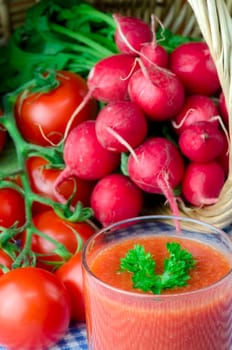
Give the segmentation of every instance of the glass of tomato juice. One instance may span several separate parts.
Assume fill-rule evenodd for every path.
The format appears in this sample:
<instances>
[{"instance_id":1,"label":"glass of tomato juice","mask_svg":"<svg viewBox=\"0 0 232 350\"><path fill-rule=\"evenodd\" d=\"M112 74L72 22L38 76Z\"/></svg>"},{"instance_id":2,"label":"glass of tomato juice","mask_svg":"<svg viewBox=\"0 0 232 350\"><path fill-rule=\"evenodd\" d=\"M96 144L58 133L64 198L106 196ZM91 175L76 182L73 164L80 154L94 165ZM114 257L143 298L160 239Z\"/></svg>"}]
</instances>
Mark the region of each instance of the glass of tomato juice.
<instances>
[{"instance_id":1,"label":"glass of tomato juice","mask_svg":"<svg viewBox=\"0 0 232 350\"><path fill-rule=\"evenodd\" d=\"M90 238L83 247L82 261L86 312L86 320L89 349L94 350L218 350L228 350L232 348L232 242L227 234L208 224L190 218L169 216L143 216L119 222L101 230ZM133 248L134 244L142 244L152 255L156 262L156 267L161 273L165 252L165 245L167 241L179 242L183 248L192 253L196 263L190 274L190 278L186 286L162 291L159 295L132 288L131 273L120 271L120 260L129 249Z\"/></svg>"}]
</instances>

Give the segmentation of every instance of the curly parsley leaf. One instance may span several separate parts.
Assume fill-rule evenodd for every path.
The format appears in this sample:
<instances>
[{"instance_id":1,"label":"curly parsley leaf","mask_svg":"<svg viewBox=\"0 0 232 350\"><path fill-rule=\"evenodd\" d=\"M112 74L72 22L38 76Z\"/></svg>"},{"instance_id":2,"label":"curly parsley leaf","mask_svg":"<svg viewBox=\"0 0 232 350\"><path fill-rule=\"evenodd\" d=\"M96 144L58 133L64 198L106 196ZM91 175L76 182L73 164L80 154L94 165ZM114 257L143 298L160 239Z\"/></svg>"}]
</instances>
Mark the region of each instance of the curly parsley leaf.
<instances>
[{"instance_id":1,"label":"curly parsley leaf","mask_svg":"<svg viewBox=\"0 0 232 350\"><path fill-rule=\"evenodd\" d=\"M191 253L184 249L182 249L180 244L176 242L168 242L166 246L170 256L164 260L164 270L162 274L156 274L156 263L152 256L148 251L147 253L142 245L135 244L133 249L128 251L124 258L121 259L120 266L120 270L132 273L132 277L133 287L147 292L151 292L155 294L160 294L162 290L185 286L190 278L189 272L195 265L195 261Z\"/></svg>"}]
</instances>

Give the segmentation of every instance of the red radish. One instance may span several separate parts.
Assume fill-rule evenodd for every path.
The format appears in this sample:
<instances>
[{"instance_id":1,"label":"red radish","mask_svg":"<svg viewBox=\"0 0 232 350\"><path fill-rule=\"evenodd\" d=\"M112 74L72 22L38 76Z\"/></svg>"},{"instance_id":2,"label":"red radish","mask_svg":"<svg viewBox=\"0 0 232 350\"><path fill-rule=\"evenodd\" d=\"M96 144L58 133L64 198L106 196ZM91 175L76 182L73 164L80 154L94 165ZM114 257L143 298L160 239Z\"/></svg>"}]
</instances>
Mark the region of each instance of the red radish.
<instances>
[{"instance_id":1,"label":"red radish","mask_svg":"<svg viewBox=\"0 0 232 350\"><path fill-rule=\"evenodd\" d=\"M229 154L227 151L226 153L222 153L217 159L218 163L222 166L224 170L225 176L227 179L229 172Z\"/></svg>"},{"instance_id":2,"label":"red radish","mask_svg":"<svg viewBox=\"0 0 232 350\"><path fill-rule=\"evenodd\" d=\"M229 150L228 139L225 134L224 137L224 145L223 150L219 156L216 160L221 164L224 170L225 176L226 177L228 176L229 172Z\"/></svg>"},{"instance_id":3,"label":"red radish","mask_svg":"<svg viewBox=\"0 0 232 350\"><path fill-rule=\"evenodd\" d=\"M128 152L128 146L123 143L125 142L133 148L139 145L143 140L146 136L148 130L146 117L136 104L130 101L116 101L118 102L111 103L102 108L98 115L96 119L96 134L98 139L102 146L110 150L120 152Z\"/></svg>"},{"instance_id":4,"label":"red radish","mask_svg":"<svg viewBox=\"0 0 232 350\"><path fill-rule=\"evenodd\" d=\"M71 131L66 140L64 147L64 161L66 166L54 183L55 190L64 180L73 176L76 176L82 179L89 180L97 180L109 174L119 166L120 160L119 154L109 151L102 147L97 139L95 129L95 121L90 120L80 124Z\"/></svg>"},{"instance_id":5,"label":"red radish","mask_svg":"<svg viewBox=\"0 0 232 350\"><path fill-rule=\"evenodd\" d=\"M220 121L212 119L220 114L216 105L210 97L202 95L192 95L187 97L186 98L184 104L181 110L175 117L173 120L173 126L179 135L187 127L197 122L202 121L209 121L211 120L215 127L218 127Z\"/></svg>"},{"instance_id":6,"label":"red radish","mask_svg":"<svg viewBox=\"0 0 232 350\"><path fill-rule=\"evenodd\" d=\"M220 113L221 116L225 124L225 126L229 127L228 126L229 120L228 111L226 105L225 96L223 92L221 92L219 96L219 101L218 105Z\"/></svg>"},{"instance_id":7,"label":"red radish","mask_svg":"<svg viewBox=\"0 0 232 350\"><path fill-rule=\"evenodd\" d=\"M152 41L152 42L144 44L141 49L140 52L140 58L143 63L145 67L150 68L154 67L154 65L157 65L161 67L168 68L169 60L169 55L167 51L162 46L157 44L157 43Z\"/></svg>"},{"instance_id":8,"label":"red radish","mask_svg":"<svg viewBox=\"0 0 232 350\"><path fill-rule=\"evenodd\" d=\"M143 44L140 50L140 59L145 67L150 68L154 67L154 65L157 65L161 67L168 68L169 60L169 55L167 51L162 46L158 45L156 40L155 21L155 17L153 14L151 17L151 28L153 35L152 41Z\"/></svg>"},{"instance_id":9,"label":"red radish","mask_svg":"<svg viewBox=\"0 0 232 350\"><path fill-rule=\"evenodd\" d=\"M128 173L133 182L140 188L146 192L159 194L163 194L168 200L173 212L173 214L178 215L178 209L177 209L173 194L173 189L181 182L184 172L184 162L182 157L175 145L167 139L162 137L151 137L143 142L143 143L134 150L136 157L131 154L128 160Z\"/></svg>"},{"instance_id":10,"label":"red radish","mask_svg":"<svg viewBox=\"0 0 232 350\"><path fill-rule=\"evenodd\" d=\"M221 165L215 161L205 163L199 163L193 162L189 164L186 168L184 177L182 183L182 193L185 199L191 204L195 206L199 207L207 205L211 205L217 202L220 193L224 184L225 178L224 171Z\"/></svg>"},{"instance_id":11,"label":"red radish","mask_svg":"<svg viewBox=\"0 0 232 350\"><path fill-rule=\"evenodd\" d=\"M115 33L115 42L120 52L125 53L133 54L138 53L144 43L152 41L152 32L148 24L140 19L133 17L124 16L119 14L114 14L113 17L117 25Z\"/></svg>"},{"instance_id":12,"label":"red radish","mask_svg":"<svg viewBox=\"0 0 232 350\"><path fill-rule=\"evenodd\" d=\"M181 109L183 105L185 97L184 89L182 84L177 77L168 70L157 66L150 69L145 70L140 69L133 73L128 84L128 90L130 98L133 102L135 102L150 119L156 121L162 121L170 119L176 115Z\"/></svg>"},{"instance_id":13,"label":"red radish","mask_svg":"<svg viewBox=\"0 0 232 350\"><path fill-rule=\"evenodd\" d=\"M207 162L211 161L217 157L222 153L224 146L224 134L218 129L209 121L200 121L189 126L180 134L179 141L179 146L181 151L186 157L192 161L199 162Z\"/></svg>"},{"instance_id":14,"label":"red radish","mask_svg":"<svg viewBox=\"0 0 232 350\"><path fill-rule=\"evenodd\" d=\"M91 95L98 100L104 102L111 102L119 100L128 100L128 93L127 89L130 75L136 69L136 62L134 57L128 54L115 54L99 61L94 65L89 74L87 80L87 84L90 91Z\"/></svg>"},{"instance_id":15,"label":"red radish","mask_svg":"<svg viewBox=\"0 0 232 350\"><path fill-rule=\"evenodd\" d=\"M91 207L94 211L94 215L97 219L103 226L107 226L117 221L130 218L139 215L142 209L143 198L142 191L127 177L121 174L111 174L99 180L93 190L90 201Z\"/></svg>"},{"instance_id":16,"label":"red radish","mask_svg":"<svg viewBox=\"0 0 232 350\"><path fill-rule=\"evenodd\" d=\"M220 88L220 83L218 77L217 71L209 50L208 45L204 42L190 42L179 45L170 55L170 69L179 77L186 89L189 93L194 94L212 95L216 93Z\"/></svg>"},{"instance_id":17,"label":"red radish","mask_svg":"<svg viewBox=\"0 0 232 350\"><path fill-rule=\"evenodd\" d=\"M87 78L87 85L89 90L87 94L83 99L82 103L75 109L70 118L67 124L63 139L65 140L77 115L81 112L84 107L88 104L92 97L99 101L108 103L119 100L129 100L128 89L129 78L131 74L139 68L137 62L133 56L128 54L114 54L114 55L104 58L97 62L91 69Z\"/></svg>"}]
</instances>

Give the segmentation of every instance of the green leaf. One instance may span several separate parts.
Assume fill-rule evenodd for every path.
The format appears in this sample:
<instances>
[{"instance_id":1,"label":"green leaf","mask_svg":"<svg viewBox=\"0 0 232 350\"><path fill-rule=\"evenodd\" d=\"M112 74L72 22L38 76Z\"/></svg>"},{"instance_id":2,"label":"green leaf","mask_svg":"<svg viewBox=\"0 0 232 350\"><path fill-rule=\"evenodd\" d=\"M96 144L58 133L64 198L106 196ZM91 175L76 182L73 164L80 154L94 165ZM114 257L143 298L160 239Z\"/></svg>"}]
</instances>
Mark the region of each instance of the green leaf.
<instances>
[{"instance_id":1,"label":"green leaf","mask_svg":"<svg viewBox=\"0 0 232 350\"><path fill-rule=\"evenodd\" d=\"M160 294L162 290L185 286L189 279L189 272L195 265L195 261L191 253L181 248L180 244L176 242L168 242L166 246L170 257L164 260L164 272L158 276L155 271L156 265L155 261L149 252L146 252L143 246L135 244L133 249L129 250L125 256L120 262L120 270L132 273L132 277L133 287L147 292L151 292L155 294Z\"/></svg>"},{"instance_id":2,"label":"green leaf","mask_svg":"<svg viewBox=\"0 0 232 350\"><path fill-rule=\"evenodd\" d=\"M128 176L129 175L128 170L128 165L127 167L128 162L129 154L123 152L121 153L121 157L120 168L122 173L126 176Z\"/></svg>"},{"instance_id":3,"label":"green leaf","mask_svg":"<svg viewBox=\"0 0 232 350\"><path fill-rule=\"evenodd\" d=\"M171 52L177 47L182 44L187 42L198 41L202 41L202 38L198 38L188 37L176 34L171 31L167 28L164 29L162 28L157 31L156 36L157 42L166 49L169 53Z\"/></svg>"},{"instance_id":4,"label":"green leaf","mask_svg":"<svg viewBox=\"0 0 232 350\"><path fill-rule=\"evenodd\" d=\"M102 58L117 52L113 37L115 29L115 24L111 16L97 10L90 5L86 6L83 1L75 1L41 0L27 10L25 20L23 25L13 32L8 43L5 47L0 49L0 68L1 80L0 93L1 95L17 89L22 85L33 78L33 73L36 68L45 69L60 69L73 71L85 77L86 77L94 64Z\"/></svg>"}]
</instances>

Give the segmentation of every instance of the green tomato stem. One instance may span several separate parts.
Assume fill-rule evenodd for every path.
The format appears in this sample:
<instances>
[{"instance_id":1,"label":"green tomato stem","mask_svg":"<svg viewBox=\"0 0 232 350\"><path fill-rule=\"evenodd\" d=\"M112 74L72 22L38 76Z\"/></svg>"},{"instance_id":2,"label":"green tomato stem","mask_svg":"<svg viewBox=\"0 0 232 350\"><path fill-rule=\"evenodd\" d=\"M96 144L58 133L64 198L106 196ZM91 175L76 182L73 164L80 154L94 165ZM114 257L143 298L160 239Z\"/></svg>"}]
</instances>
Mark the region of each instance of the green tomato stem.
<instances>
[{"instance_id":1,"label":"green tomato stem","mask_svg":"<svg viewBox=\"0 0 232 350\"><path fill-rule=\"evenodd\" d=\"M12 103L15 99L10 96L8 101L6 101L5 115L1 117L1 123L7 130L14 143L17 157L18 165L20 169L20 175L22 186L22 188L15 183L5 180L1 182L1 189L5 184L5 186L14 188L23 194L24 194L25 204L26 221L25 226L18 229L11 228L7 230L3 231L1 238L1 245L5 244L17 234L26 229L26 237L24 246L17 257L14 262L13 268L28 264L33 265L35 264L36 256L31 250L32 238L34 233L38 234L54 244L59 253L66 259L70 256L70 252L68 252L64 246L47 235L37 230L33 225L32 210L32 205L34 201L37 201L49 205L53 208L54 202L48 198L45 198L34 193L31 189L29 177L26 168L26 163L28 156L34 154L46 156L52 158L57 155L57 149L47 147L43 147L26 142L21 135L17 127L12 110ZM55 204L59 207L59 202Z\"/></svg>"}]
</instances>

